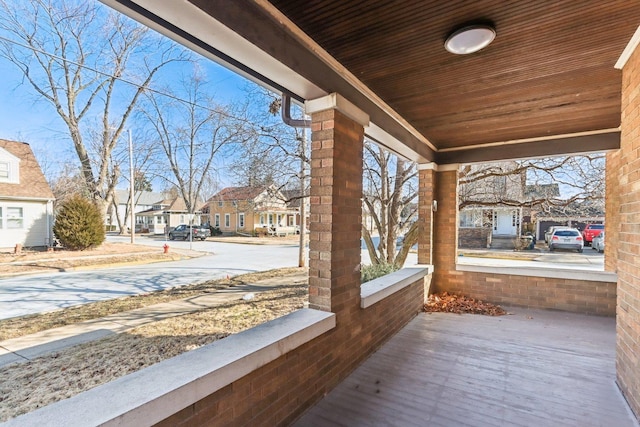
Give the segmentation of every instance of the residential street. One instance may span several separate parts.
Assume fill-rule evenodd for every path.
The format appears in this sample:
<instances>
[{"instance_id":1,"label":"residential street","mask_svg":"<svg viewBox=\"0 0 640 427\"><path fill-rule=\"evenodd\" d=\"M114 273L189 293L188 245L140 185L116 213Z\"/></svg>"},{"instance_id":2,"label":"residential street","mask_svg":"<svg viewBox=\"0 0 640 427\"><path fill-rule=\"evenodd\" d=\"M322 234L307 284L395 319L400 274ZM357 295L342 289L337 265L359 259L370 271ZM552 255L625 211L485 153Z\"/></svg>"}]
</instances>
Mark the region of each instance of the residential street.
<instances>
[{"instance_id":1,"label":"residential street","mask_svg":"<svg viewBox=\"0 0 640 427\"><path fill-rule=\"evenodd\" d=\"M136 294L234 275L283 267L297 266L297 247L293 245L247 245L193 241L193 249L209 252L206 256L180 261L113 268L107 268L61 273L56 273L0 278L0 319L48 311L85 303ZM161 247L165 242L141 238L139 242ZM189 248L189 242L169 242L174 247ZM121 237L112 241L121 241Z\"/></svg>"},{"instance_id":2,"label":"residential street","mask_svg":"<svg viewBox=\"0 0 640 427\"><path fill-rule=\"evenodd\" d=\"M169 249L192 249L204 253L202 257L179 261L122 267L96 268L89 270L0 278L0 319L54 310L80 304L142 293L245 273L298 265L298 248L295 241L285 241L281 244L242 244L211 241L168 241ZM493 258L459 257L460 264L515 268L529 267L571 269L583 271L603 271L603 256L587 249L584 254L565 253L545 254L530 260L497 259ZM164 239L137 235L136 244L155 247L160 251L165 243ZM110 242L127 243L130 238L126 236L108 236ZM416 254L409 254L407 265L416 264ZM362 250L362 263L368 263L368 251Z\"/></svg>"}]
</instances>

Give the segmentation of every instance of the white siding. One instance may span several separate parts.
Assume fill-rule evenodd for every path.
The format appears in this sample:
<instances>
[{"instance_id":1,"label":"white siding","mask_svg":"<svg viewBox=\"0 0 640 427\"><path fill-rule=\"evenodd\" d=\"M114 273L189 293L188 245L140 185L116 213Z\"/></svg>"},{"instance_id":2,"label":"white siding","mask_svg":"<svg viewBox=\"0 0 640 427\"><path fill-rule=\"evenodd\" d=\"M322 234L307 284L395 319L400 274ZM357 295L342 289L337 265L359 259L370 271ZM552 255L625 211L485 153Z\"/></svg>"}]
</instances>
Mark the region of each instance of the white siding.
<instances>
[{"instance_id":1,"label":"white siding","mask_svg":"<svg viewBox=\"0 0 640 427\"><path fill-rule=\"evenodd\" d=\"M49 246L49 232L48 227L52 227L52 219L48 218L47 203L43 202L14 201L0 200L0 207L2 210L2 217L0 225L0 248L12 248L19 243L25 247L40 246ZM9 207L14 208L22 208L23 220L21 229L12 229L8 228L7 213Z\"/></svg>"}]
</instances>

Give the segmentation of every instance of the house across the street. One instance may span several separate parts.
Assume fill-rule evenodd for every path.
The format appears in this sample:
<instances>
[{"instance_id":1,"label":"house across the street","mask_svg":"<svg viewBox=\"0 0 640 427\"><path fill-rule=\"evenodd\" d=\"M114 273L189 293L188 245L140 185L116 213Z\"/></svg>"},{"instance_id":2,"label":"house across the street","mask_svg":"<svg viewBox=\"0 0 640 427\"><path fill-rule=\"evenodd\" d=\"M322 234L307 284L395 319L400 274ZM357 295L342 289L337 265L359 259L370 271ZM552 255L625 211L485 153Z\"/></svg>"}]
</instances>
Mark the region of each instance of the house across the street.
<instances>
[{"instance_id":1,"label":"house across the street","mask_svg":"<svg viewBox=\"0 0 640 427\"><path fill-rule=\"evenodd\" d=\"M130 200L130 190L115 189L113 204L109 208L105 220L109 231L120 231L120 222L126 230L130 225L130 216L129 212ZM148 216L137 216L138 213L152 209L155 203L165 198L165 194L161 192L140 191L136 191L134 195L134 207L136 227L136 232L144 232L150 229L148 222L152 219Z\"/></svg>"},{"instance_id":2,"label":"house across the street","mask_svg":"<svg viewBox=\"0 0 640 427\"><path fill-rule=\"evenodd\" d=\"M202 206L197 206L191 219L184 199L180 197L175 197L157 201L153 203L151 208L141 212L136 213L136 222L145 223L148 228L148 232L159 235L168 233L169 230L181 224L190 224L199 225L203 222L201 221L202 213Z\"/></svg>"},{"instance_id":3,"label":"house across the street","mask_svg":"<svg viewBox=\"0 0 640 427\"><path fill-rule=\"evenodd\" d=\"M265 187L247 186L245 187L227 187L216 194L207 201L209 212L210 224L225 233L253 234L257 232L261 232L278 235L294 234L298 232L299 218L299 204L295 198L293 203L288 201L292 198L272 186Z\"/></svg>"},{"instance_id":4,"label":"house across the street","mask_svg":"<svg viewBox=\"0 0 640 427\"><path fill-rule=\"evenodd\" d=\"M0 139L0 249L15 248L18 244L24 247L47 247L52 245L53 207L54 195L46 180L30 146L26 143Z\"/></svg>"}]
</instances>

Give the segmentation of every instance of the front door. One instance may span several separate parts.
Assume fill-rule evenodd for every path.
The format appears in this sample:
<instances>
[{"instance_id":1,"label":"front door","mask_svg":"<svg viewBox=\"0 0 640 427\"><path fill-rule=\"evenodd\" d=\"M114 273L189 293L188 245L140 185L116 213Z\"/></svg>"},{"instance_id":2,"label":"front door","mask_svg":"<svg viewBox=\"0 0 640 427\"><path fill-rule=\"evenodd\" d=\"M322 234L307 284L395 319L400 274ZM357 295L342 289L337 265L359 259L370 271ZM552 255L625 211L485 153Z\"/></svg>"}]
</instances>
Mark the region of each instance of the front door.
<instances>
[{"instance_id":1,"label":"front door","mask_svg":"<svg viewBox=\"0 0 640 427\"><path fill-rule=\"evenodd\" d=\"M517 210L504 211L500 211L494 211L494 235L510 235L512 236L517 235Z\"/></svg>"}]
</instances>

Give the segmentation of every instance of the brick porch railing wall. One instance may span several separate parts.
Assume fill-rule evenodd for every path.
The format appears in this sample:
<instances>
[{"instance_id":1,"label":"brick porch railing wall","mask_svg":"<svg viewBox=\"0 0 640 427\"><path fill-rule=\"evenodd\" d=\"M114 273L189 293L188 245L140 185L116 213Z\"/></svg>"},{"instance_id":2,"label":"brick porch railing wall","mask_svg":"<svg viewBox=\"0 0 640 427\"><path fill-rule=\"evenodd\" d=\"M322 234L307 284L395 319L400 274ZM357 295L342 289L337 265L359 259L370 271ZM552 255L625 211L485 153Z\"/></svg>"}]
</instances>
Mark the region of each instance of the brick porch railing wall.
<instances>
[{"instance_id":1,"label":"brick porch railing wall","mask_svg":"<svg viewBox=\"0 0 640 427\"><path fill-rule=\"evenodd\" d=\"M572 312L614 316L616 304L616 282L587 281L556 278L467 271L456 270L457 242L456 234L457 214L457 171L445 171L436 173L435 184L439 210L434 214L435 219L434 274L430 292L458 292L468 296L499 304L568 311Z\"/></svg>"},{"instance_id":2,"label":"brick porch railing wall","mask_svg":"<svg viewBox=\"0 0 640 427\"><path fill-rule=\"evenodd\" d=\"M333 330L285 355L179 412L158 424L165 426L218 425L238 425L267 426L288 425L339 383L366 358L400 329L421 310L424 299L424 280L420 280L366 309L360 308L360 285L359 281L362 175L363 125L333 109L312 113L312 176L310 240L310 307L336 313L336 326Z\"/></svg>"},{"instance_id":3,"label":"brick porch railing wall","mask_svg":"<svg viewBox=\"0 0 640 427\"><path fill-rule=\"evenodd\" d=\"M636 416L640 418L640 48L637 47L623 68L622 82L621 148L618 154L609 155L608 160L616 162L617 168L606 169L614 176L608 176L607 183L618 182L611 191L608 187L607 194L615 193L618 209L613 212L607 211L606 248L615 247L616 251L618 283L617 336L617 376L619 385ZM609 240L609 233L612 228L614 241Z\"/></svg>"}]
</instances>

